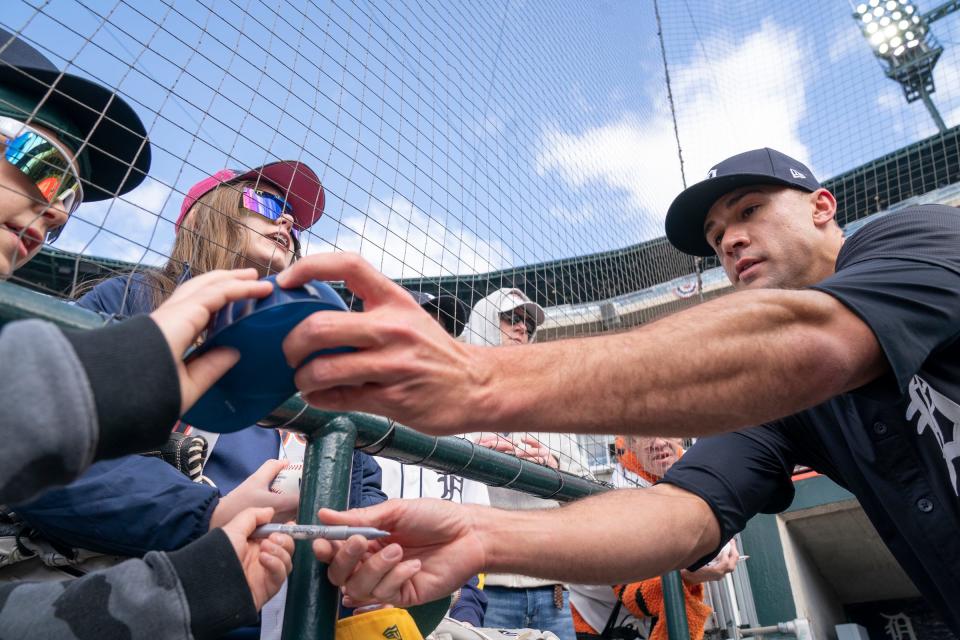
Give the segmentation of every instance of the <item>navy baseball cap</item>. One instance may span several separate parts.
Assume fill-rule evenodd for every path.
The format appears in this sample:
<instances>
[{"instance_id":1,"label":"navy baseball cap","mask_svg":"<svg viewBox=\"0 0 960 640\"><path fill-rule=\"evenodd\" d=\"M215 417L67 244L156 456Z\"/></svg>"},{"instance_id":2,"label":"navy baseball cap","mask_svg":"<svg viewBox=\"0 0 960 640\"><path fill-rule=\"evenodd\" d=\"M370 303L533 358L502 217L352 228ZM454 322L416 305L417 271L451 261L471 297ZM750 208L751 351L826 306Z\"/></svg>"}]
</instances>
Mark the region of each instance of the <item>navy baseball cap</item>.
<instances>
[{"instance_id":1,"label":"navy baseball cap","mask_svg":"<svg viewBox=\"0 0 960 640\"><path fill-rule=\"evenodd\" d=\"M703 230L704 222L710 209L719 198L741 187L753 185L778 185L813 192L822 187L809 168L802 163L774 149L763 148L749 151L727 158L710 169L705 180L691 186L679 194L670 205L665 219L666 235L671 244L684 253L699 256L714 256L714 250L706 240Z\"/></svg>"}]
</instances>

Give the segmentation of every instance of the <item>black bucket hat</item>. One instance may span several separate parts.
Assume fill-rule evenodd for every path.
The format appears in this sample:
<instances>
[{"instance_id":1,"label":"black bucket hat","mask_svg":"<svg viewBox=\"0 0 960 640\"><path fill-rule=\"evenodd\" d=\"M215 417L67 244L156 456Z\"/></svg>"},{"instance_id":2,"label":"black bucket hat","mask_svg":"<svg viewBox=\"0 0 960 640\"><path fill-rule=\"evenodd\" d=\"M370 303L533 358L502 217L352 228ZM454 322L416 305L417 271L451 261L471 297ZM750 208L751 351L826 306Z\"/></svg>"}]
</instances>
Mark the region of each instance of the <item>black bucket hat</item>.
<instances>
[{"instance_id":1,"label":"black bucket hat","mask_svg":"<svg viewBox=\"0 0 960 640\"><path fill-rule=\"evenodd\" d=\"M33 114L33 120L57 132L65 144L76 153L83 183L84 201L100 201L124 194L139 185L147 175L151 162L151 150L144 125L131 106L112 90L85 78L60 71L41 53L22 39L0 27L0 115L25 120Z\"/></svg>"}]
</instances>

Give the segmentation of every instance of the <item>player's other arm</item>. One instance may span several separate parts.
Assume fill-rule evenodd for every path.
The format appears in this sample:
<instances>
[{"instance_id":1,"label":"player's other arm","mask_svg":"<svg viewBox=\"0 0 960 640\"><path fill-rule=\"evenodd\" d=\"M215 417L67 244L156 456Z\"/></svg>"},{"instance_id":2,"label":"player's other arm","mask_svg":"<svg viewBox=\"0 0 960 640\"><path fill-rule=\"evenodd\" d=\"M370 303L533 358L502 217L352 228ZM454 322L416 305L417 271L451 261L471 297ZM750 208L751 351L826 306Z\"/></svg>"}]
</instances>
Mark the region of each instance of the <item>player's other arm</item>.
<instances>
[{"instance_id":1,"label":"player's other arm","mask_svg":"<svg viewBox=\"0 0 960 640\"><path fill-rule=\"evenodd\" d=\"M436 599L452 592L473 575L482 571L523 574L564 582L604 584L636 581L692 564L718 547L721 535L718 521L704 500L676 486L660 485L650 489L622 490L588 498L561 508L538 511L508 511L436 500L392 500L374 507L343 512L320 511L323 522L383 528L393 534L387 539L368 542L356 535L344 543L318 540L312 545L317 558L331 565L327 574L333 583L343 588L352 606L374 601L407 606Z\"/></svg>"},{"instance_id":2,"label":"player's other arm","mask_svg":"<svg viewBox=\"0 0 960 640\"><path fill-rule=\"evenodd\" d=\"M704 500L678 487L664 484L650 488L620 490L570 503L558 509L535 511L483 511L477 525L486 560L484 570L496 573L513 573L582 584L608 584L632 582L690 566L719 545L720 529L713 512ZM590 553L584 553L584 535L591 537ZM603 526L590 526L600 521ZM617 512L617 519L609 516Z\"/></svg>"}]
</instances>

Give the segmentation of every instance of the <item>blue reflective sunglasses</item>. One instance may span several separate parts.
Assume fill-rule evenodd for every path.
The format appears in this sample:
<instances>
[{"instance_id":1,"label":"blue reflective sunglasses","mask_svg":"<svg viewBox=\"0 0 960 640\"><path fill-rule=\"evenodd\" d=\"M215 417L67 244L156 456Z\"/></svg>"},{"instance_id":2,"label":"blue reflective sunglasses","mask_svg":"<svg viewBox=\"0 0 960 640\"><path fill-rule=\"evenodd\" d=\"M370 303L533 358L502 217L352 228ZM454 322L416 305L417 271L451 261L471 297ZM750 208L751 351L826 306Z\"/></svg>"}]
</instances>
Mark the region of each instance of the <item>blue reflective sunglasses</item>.
<instances>
[{"instance_id":1,"label":"blue reflective sunglasses","mask_svg":"<svg viewBox=\"0 0 960 640\"><path fill-rule=\"evenodd\" d=\"M244 187L242 195L242 206L246 209L273 221L277 221L285 214L292 215L292 206L284 199L274 194L248 187ZM299 242L299 231L295 225L291 225L291 236Z\"/></svg>"},{"instance_id":2,"label":"blue reflective sunglasses","mask_svg":"<svg viewBox=\"0 0 960 640\"><path fill-rule=\"evenodd\" d=\"M36 129L16 119L0 116L0 142L4 147L4 160L18 169L36 186L45 201L51 204L58 203L70 216L83 201L83 190L76 167L63 147ZM46 242L51 243L59 236L63 225L47 230Z\"/></svg>"}]
</instances>

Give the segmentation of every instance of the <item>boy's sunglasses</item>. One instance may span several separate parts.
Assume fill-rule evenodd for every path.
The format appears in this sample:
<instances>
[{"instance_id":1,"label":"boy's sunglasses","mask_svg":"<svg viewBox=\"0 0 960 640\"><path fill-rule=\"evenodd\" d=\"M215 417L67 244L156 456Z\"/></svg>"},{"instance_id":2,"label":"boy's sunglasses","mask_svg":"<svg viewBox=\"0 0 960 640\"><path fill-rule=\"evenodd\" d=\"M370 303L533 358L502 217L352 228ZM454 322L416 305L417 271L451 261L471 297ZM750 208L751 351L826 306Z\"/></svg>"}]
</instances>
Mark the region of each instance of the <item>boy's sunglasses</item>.
<instances>
[{"instance_id":1,"label":"boy's sunglasses","mask_svg":"<svg viewBox=\"0 0 960 640\"><path fill-rule=\"evenodd\" d=\"M293 215L292 207L286 200L273 194L248 187L244 187L242 197L242 206L246 209L273 221L277 221L285 214ZM299 243L299 231L296 225L291 224L291 236Z\"/></svg>"},{"instance_id":2,"label":"boy's sunglasses","mask_svg":"<svg viewBox=\"0 0 960 640\"><path fill-rule=\"evenodd\" d=\"M524 326L528 336L532 336L535 332L537 327L535 321L524 313L520 311L515 310L513 311L501 313L501 318L505 321L509 322L511 326L522 325Z\"/></svg>"},{"instance_id":3,"label":"boy's sunglasses","mask_svg":"<svg viewBox=\"0 0 960 640\"><path fill-rule=\"evenodd\" d=\"M0 142L4 147L4 160L18 169L36 186L45 201L50 204L59 204L70 216L83 201L83 192L80 178L75 165L63 146L29 125L10 117L0 117ZM63 225L48 230L46 242L51 243L59 236Z\"/></svg>"}]
</instances>

